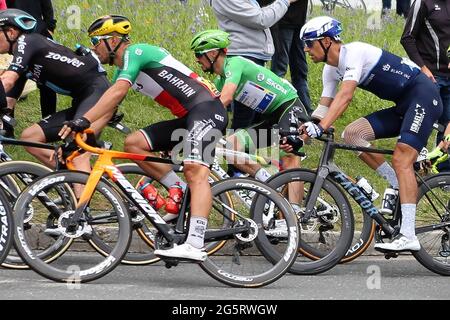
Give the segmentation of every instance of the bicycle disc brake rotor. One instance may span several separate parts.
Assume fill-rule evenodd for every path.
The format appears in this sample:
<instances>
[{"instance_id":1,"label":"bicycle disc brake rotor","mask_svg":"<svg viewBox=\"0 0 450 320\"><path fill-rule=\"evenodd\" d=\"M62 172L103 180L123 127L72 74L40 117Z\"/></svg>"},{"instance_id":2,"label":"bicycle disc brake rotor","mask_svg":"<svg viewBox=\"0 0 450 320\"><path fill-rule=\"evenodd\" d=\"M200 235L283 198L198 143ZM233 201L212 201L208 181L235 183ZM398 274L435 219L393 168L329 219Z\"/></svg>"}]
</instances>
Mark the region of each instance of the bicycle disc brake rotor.
<instances>
[{"instance_id":1,"label":"bicycle disc brake rotor","mask_svg":"<svg viewBox=\"0 0 450 320\"><path fill-rule=\"evenodd\" d=\"M67 231L68 223L69 218L76 212L73 210L63 212L58 219L58 226L57 231L59 232L66 237L71 238L77 238L87 233L87 234L91 234L92 230L91 226L86 223L88 222L83 222L82 225L78 224L77 229L73 232L69 232Z\"/></svg>"},{"instance_id":2,"label":"bicycle disc brake rotor","mask_svg":"<svg viewBox=\"0 0 450 320\"><path fill-rule=\"evenodd\" d=\"M257 224L251 219L247 218L245 220L250 224L248 233L247 231L239 234L235 234L235 237L239 240L243 242L250 242L254 240L257 237L258 233L258 228ZM237 227L244 226L244 220L240 220L236 223L234 227Z\"/></svg>"},{"instance_id":3,"label":"bicycle disc brake rotor","mask_svg":"<svg viewBox=\"0 0 450 320\"><path fill-rule=\"evenodd\" d=\"M316 209L317 215L321 220L328 224L333 224L337 222L339 218L338 211L339 213L338 208L334 205L324 205L320 204Z\"/></svg>"}]
</instances>

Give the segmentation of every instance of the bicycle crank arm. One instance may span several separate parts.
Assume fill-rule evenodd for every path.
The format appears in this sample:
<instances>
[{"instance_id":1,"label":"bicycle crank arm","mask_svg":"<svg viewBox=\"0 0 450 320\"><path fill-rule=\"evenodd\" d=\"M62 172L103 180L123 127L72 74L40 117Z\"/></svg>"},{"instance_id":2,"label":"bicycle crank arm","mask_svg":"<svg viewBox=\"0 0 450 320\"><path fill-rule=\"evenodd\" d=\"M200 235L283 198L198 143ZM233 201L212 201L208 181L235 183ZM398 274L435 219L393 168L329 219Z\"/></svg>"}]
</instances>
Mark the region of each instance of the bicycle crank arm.
<instances>
[{"instance_id":1,"label":"bicycle crank arm","mask_svg":"<svg viewBox=\"0 0 450 320\"><path fill-rule=\"evenodd\" d=\"M221 230L207 230L205 233L205 241L212 242L212 241L216 241L232 239L235 234L240 234L244 232L250 232L249 227L243 226L242 227L238 227L229 229Z\"/></svg>"}]
</instances>

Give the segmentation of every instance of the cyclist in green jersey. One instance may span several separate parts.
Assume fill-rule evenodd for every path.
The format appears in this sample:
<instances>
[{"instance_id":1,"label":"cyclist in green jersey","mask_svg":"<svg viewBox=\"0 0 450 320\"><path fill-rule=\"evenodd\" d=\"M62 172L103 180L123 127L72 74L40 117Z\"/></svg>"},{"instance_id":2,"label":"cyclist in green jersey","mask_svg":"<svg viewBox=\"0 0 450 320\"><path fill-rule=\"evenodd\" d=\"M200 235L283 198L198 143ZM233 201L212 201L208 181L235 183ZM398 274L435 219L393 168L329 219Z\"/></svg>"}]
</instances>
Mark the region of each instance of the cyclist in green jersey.
<instances>
[{"instance_id":1,"label":"cyclist in green jersey","mask_svg":"<svg viewBox=\"0 0 450 320\"><path fill-rule=\"evenodd\" d=\"M125 97L131 87L137 91L152 98L161 105L168 108L178 118L153 124L129 135L125 141L125 151L133 153L150 155L150 151L169 151L181 143L183 147L184 173L191 193L189 233L185 243L166 250L155 250L156 256L180 258L197 261L203 261L207 258L204 249L204 236L208 216L212 206L212 193L208 182L209 168L214 158L214 148L207 147L221 138L227 126L227 114L218 97L218 92L213 85L200 77L162 48L146 44L131 44L129 37L131 25L128 19L122 16L111 15L102 17L93 22L88 30L94 50L102 63L108 63L117 67L114 79L114 84L83 117L69 122L60 132L63 139L72 131L81 131L89 127L91 122L108 113L112 114L115 108ZM169 165L150 162L136 162L148 174L168 187L184 183L175 173ZM179 136L180 129L183 135ZM177 135L175 140L173 134Z\"/></svg>"},{"instance_id":2,"label":"cyclist in green jersey","mask_svg":"<svg viewBox=\"0 0 450 320\"><path fill-rule=\"evenodd\" d=\"M232 145L234 150L245 151L253 150L257 147L267 147L271 145L271 136L270 132L273 125L277 125L284 131L289 130L294 133L298 132L298 123L308 121L308 115L298 96L295 88L286 80L279 77L269 70L245 58L238 56L226 57L227 48L230 43L229 34L220 30L206 30L195 35L191 42L191 49L195 54L197 61L205 72L214 73L218 75L215 83L221 94L220 98L225 107L234 100L239 102L261 114L263 120L245 129L239 130L227 139ZM239 169L250 174L263 182L268 179L269 175L266 170L257 164L247 164L237 163L231 159L226 159L232 162ZM281 147L287 151L300 151L304 142L293 135L286 138ZM282 170L300 166L300 159L292 154L282 153Z\"/></svg>"}]
</instances>

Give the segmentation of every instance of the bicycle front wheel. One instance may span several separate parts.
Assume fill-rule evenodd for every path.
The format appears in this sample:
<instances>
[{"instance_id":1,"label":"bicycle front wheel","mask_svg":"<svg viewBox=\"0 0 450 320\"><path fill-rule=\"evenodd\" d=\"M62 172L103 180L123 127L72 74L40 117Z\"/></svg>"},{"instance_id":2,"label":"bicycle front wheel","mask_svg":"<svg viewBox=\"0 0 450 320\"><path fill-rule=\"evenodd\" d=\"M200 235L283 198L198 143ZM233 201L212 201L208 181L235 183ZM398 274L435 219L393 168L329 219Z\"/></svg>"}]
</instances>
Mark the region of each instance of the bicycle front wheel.
<instances>
[{"instance_id":1,"label":"bicycle front wheel","mask_svg":"<svg viewBox=\"0 0 450 320\"><path fill-rule=\"evenodd\" d=\"M9 183L2 187L7 197L12 208L21 191L24 189L37 178L53 172L52 170L42 165L33 162L23 161L10 161L0 164L0 176L3 181L8 180ZM54 215L48 215L49 220L45 222L45 228L34 228L29 224L27 224L26 232L34 233L34 237L38 238L40 242L47 243L47 250L40 251L40 257L48 263L56 259L66 251L72 243L73 239L56 236L50 233L46 234L45 231L50 230L56 227L55 223L57 222ZM13 247L1 266L14 269L27 269L28 265L24 263L16 252ZM76 199L71 189L67 185L63 185L58 190L60 206L70 207L75 205ZM29 220L34 213L34 208L30 205L28 215ZM45 205L47 200L43 194L41 197L41 205ZM48 210L53 210L49 206Z\"/></svg>"},{"instance_id":2,"label":"bicycle front wheel","mask_svg":"<svg viewBox=\"0 0 450 320\"><path fill-rule=\"evenodd\" d=\"M252 179L237 178L220 181L212 185L213 201L213 216L220 216L229 217L233 214L234 220L229 219L230 225L224 227L222 222L217 226L209 219L205 240L217 241L218 237L208 238L215 233L219 235L231 231L222 249L208 256L207 260L200 265L209 275L219 281L234 287L260 287L274 282L287 272L297 256L298 243L300 235L297 220L292 208L286 200L274 190L262 183ZM286 221L285 237L274 242L272 238L266 235L262 220L264 210L270 210L284 217ZM244 193L248 195L247 199L251 203L242 203L241 197ZM230 198L233 203L233 207L228 206Z\"/></svg>"},{"instance_id":3,"label":"bicycle front wheel","mask_svg":"<svg viewBox=\"0 0 450 320\"><path fill-rule=\"evenodd\" d=\"M416 234L420 242L421 248L418 252L412 252L415 258L424 266L430 270L441 275L450 276L450 174L446 173L440 174L428 177L425 182L419 185L418 199L416 213Z\"/></svg>"},{"instance_id":4,"label":"bicycle front wheel","mask_svg":"<svg viewBox=\"0 0 450 320\"><path fill-rule=\"evenodd\" d=\"M342 192L331 180L326 179L318 197L315 201L314 212L307 222L299 224L302 235L299 248L299 256L289 271L296 274L317 274L329 270L344 258L352 241L354 232L354 218L348 200ZM282 172L270 178L267 182L271 187L280 191L289 201L293 207L300 222L304 215L309 191L313 188L317 173L304 169L290 169Z\"/></svg>"},{"instance_id":5,"label":"bicycle front wheel","mask_svg":"<svg viewBox=\"0 0 450 320\"><path fill-rule=\"evenodd\" d=\"M14 240L17 251L21 258L35 271L47 278L58 282L77 283L92 281L105 275L117 266L127 251L130 239L131 227L130 219L126 207L117 191L104 179L100 180L97 186L86 185L90 174L84 172L68 171L61 171L44 176L37 180L26 188L19 197L14 208L17 222L15 229ZM56 228L45 231L59 237L74 239L74 243L68 251L50 265L39 254L51 244L39 241L32 233L25 231L30 227L38 229L46 228L45 224L51 215L56 222ZM70 224L75 212L74 206L68 208L59 204L58 188L67 185L77 185L82 188L93 188L93 194L86 208L74 226ZM94 236L101 237L111 250L106 257L92 251L85 241ZM51 213L39 199L40 195L46 195L54 209ZM30 217L27 213L31 205L35 213Z\"/></svg>"}]
</instances>

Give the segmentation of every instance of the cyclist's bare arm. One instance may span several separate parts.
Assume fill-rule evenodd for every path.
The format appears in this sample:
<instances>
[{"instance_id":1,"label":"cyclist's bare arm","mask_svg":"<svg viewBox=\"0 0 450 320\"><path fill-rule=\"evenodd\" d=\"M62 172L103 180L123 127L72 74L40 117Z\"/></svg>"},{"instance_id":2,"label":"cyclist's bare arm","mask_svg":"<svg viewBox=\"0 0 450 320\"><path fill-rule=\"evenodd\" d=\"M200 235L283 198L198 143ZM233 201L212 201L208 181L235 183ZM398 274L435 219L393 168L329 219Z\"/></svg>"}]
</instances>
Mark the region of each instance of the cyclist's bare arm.
<instances>
[{"instance_id":1,"label":"cyclist's bare arm","mask_svg":"<svg viewBox=\"0 0 450 320\"><path fill-rule=\"evenodd\" d=\"M328 112L328 110L333 100L333 98L327 97L321 97L319 101L319 104L316 108L311 115L311 117L315 119L322 120Z\"/></svg>"},{"instance_id":2,"label":"cyclist's bare arm","mask_svg":"<svg viewBox=\"0 0 450 320\"><path fill-rule=\"evenodd\" d=\"M129 82L124 80L118 80L115 84L110 87L102 96L95 106L88 111L84 116L91 124L97 121L95 129L100 130L105 127L108 122L111 118L117 107L127 94L131 86ZM71 129L65 125L59 133L60 139L64 139L71 133Z\"/></svg>"},{"instance_id":3,"label":"cyclist's bare arm","mask_svg":"<svg viewBox=\"0 0 450 320\"><path fill-rule=\"evenodd\" d=\"M7 92L12 89L15 83L18 79L19 78L19 74L15 72L11 71L5 71L0 77L0 79L4 87L5 91L6 92Z\"/></svg>"},{"instance_id":4,"label":"cyclist's bare arm","mask_svg":"<svg viewBox=\"0 0 450 320\"><path fill-rule=\"evenodd\" d=\"M340 89L333 100L329 107L329 109L325 117L320 121L320 125L325 129L329 128L333 124L336 119L338 119L347 108L350 103L352 99L357 86L357 82L352 80L346 80L348 81L343 81Z\"/></svg>"},{"instance_id":5,"label":"cyclist's bare arm","mask_svg":"<svg viewBox=\"0 0 450 320\"><path fill-rule=\"evenodd\" d=\"M237 85L233 83L229 83L225 84L221 92L220 99L223 105L226 107L230 104L233 100L234 95L237 89Z\"/></svg>"}]
</instances>

